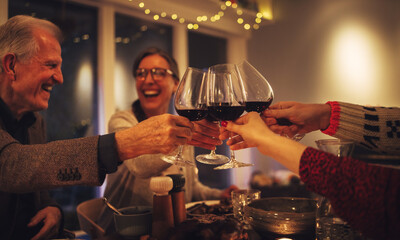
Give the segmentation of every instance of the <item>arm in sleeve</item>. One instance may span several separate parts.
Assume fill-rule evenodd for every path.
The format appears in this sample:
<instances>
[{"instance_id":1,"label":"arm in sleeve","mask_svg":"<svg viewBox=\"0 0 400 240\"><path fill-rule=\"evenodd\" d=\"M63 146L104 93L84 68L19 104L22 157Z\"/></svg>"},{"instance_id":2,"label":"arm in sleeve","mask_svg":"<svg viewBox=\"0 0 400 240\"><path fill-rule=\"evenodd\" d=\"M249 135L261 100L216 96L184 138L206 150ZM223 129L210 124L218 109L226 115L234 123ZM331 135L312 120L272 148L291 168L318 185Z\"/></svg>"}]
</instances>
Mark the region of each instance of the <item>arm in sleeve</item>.
<instances>
[{"instance_id":1,"label":"arm in sleeve","mask_svg":"<svg viewBox=\"0 0 400 240\"><path fill-rule=\"evenodd\" d=\"M45 144L22 145L3 130L0 130L0 191L19 193L30 192L65 186L80 185L101 185L102 181L99 177L98 150L98 136L83 138L50 142Z\"/></svg>"},{"instance_id":2,"label":"arm in sleeve","mask_svg":"<svg viewBox=\"0 0 400 240\"><path fill-rule=\"evenodd\" d=\"M136 176L143 178L147 178L159 175L163 171L170 167L171 165L160 158L165 155L161 154L147 154L135 158L124 161L123 165L124 164L130 172ZM122 111L114 114L111 118L108 124L109 132L115 132L126 129L130 128L139 123L131 111Z\"/></svg>"},{"instance_id":3,"label":"arm in sleeve","mask_svg":"<svg viewBox=\"0 0 400 240\"><path fill-rule=\"evenodd\" d=\"M344 157L340 158L328 153L323 152L312 148L307 148L302 155L300 162L300 173L301 179L306 185L308 189L324 196L329 199L337 215L346 221L353 227L363 233L367 236L378 239L398 239L400 235L400 170L370 165L356 159Z\"/></svg>"},{"instance_id":4,"label":"arm in sleeve","mask_svg":"<svg viewBox=\"0 0 400 240\"><path fill-rule=\"evenodd\" d=\"M342 139L352 140L373 151L396 154L400 154L400 143L399 139L400 125L400 108L390 107L369 107L353 104L341 102L327 102L331 107L331 115L329 128L321 132L337 138Z\"/></svg>"}]
</instances>

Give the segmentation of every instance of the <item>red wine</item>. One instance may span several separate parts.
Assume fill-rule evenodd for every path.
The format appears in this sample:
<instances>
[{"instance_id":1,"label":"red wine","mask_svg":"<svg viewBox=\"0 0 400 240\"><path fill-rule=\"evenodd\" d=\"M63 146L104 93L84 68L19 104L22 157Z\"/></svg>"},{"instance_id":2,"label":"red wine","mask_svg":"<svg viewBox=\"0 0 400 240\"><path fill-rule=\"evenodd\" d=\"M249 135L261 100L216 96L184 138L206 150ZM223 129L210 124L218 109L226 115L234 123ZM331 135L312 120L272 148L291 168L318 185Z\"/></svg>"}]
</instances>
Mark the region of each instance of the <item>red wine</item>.
<instances>
[{"instance_id":1,"label":"red wine","mask_svg":"<svg viewBox=\"0 0 400 240\"><path fill-rule=\"evenodd\" d=\"M272 99L271 99L267 101L252 101L246 102L246 111L248 112L255 111L259 113L263 112L263 111L269 107L272 102Z\"/></svg>"},{"instance_id":2,"label":"red wine","mask_svg":"<svg viewBox=\"0 0 400 240\"><path fill-rule=\"evenodd\" d=\"M205 117L207 121L211 122L215 122L220 121L218 119L214 117L210 114L206 114L208 115Z\"/></svg>"},{"instance_id":3,"label":"red wine","mask_svg":"<svg viewBox=\"0 0 400 240\"><path fill-rule=\"evenodd\" d=\"M231 121L235 120L241 116L245 109L245 106L229 106L228 103L220 103L219 105L215 106L208 106L208 113L213 117L221 121L225 120L226 121Z\"/></svg>"},{"instance_id":4,"label":"red wine","mask_svg":"<svg viewBox=\"0 0 400 240\"><path fill-rule=\"evenodd\" d=\"M181 116L188 118L191 121L197 121L203 119L207 116L207 110L205 109L176 109L177 113Z\"/></svg>"}]
</instances>

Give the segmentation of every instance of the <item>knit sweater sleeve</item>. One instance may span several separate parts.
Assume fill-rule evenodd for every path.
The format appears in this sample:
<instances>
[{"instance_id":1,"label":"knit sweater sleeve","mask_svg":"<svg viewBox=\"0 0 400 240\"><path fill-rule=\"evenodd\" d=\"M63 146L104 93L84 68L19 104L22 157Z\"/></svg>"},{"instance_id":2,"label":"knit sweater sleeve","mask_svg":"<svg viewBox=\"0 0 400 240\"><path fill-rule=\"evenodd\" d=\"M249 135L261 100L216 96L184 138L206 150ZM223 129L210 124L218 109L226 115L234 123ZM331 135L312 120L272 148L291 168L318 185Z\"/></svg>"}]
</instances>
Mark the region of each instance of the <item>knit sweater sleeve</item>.
<instances>
[{"instance_id":1,"label":"knit sweater sleeve","mask_svg":"<svg viewBox=\"0 0 400 240\"><path fill-rule=\"evenodd\" d=\"M400 171L396 169L386 168L367 164L363 162L353 158L342 157L340 158L328 153L311 148L307 148L301 157L299 170L301 179L306 185L308 189L328 198L329 199L336 214L347 222L355 229L359 230L367 236L377 239L400 239Z\"/></svg>"},{"instance_id":2,"label":"knit sweater sleeve","mask_svg":"<svg viewBox=\"0 0 400 240\"><path fill-rule=\"evenodd\" d=\"M327 102L331 107L331 116L329 128L321 132L340 139L345 139L354 141L373 151L394 154L400 154L400 108L370 107L341 102Z\"/></svg>"}]
</instances>

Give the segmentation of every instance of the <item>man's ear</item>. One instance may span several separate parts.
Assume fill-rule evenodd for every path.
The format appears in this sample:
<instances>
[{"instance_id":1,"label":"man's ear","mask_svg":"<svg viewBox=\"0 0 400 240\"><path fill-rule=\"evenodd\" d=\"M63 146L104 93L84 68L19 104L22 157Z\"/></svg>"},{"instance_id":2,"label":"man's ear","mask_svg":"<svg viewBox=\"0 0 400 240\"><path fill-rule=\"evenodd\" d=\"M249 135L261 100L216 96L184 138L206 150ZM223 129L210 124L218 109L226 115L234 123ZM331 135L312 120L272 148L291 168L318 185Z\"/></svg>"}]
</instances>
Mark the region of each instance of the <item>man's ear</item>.
<instances>
[{"instance_id":1,"label":"man's ear","mask_svg":"<svg viewBox=\"0 0 400 240\"><path fill-rule=\"evenodd\" d=\"M4 66L2 66L5 73L14 75L15 77L15 71L14 69L16 61L16 57L15 54L11 53L7 53L3 58L2 65Z\"/></svg>"}]
</instances>

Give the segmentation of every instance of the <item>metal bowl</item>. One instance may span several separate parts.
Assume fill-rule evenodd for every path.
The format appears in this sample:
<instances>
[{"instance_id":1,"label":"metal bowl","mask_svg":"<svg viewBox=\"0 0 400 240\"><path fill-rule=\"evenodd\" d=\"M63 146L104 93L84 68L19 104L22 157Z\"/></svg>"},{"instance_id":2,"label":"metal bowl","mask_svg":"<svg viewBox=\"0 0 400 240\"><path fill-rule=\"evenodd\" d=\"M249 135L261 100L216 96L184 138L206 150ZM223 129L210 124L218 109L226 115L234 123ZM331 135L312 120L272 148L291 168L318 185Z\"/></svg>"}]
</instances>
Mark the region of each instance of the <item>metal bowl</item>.
<instances>
[{"instance_id":1,"label":"metal bowl","mask_svg":"<svg viewBox=\"0 0 400 240\"><path fill-rule=\"evenodd\" d=\"M294 239L315 239L315 224L317 203L316 200L305 198L277 197L271 198L264 198L257 200L255 200L245 207L244 211L245 221L258 233L264 237L262 238L269 239L287 238Z\"/></svg>"},{"instance_id":2,"label":"metal bowl","mask_svg":"<svg viewBox=\"0 0 400 240\"><path fill-rule=\"evenodd\" d=\"M144 235L148 235L151 233L152 221L152 207L146 206L134 206L118 209L123 215L119 215L114 212L114 222L117 233L124 237L131 238L138 237Z\"/></svg>"}]
</instances>

